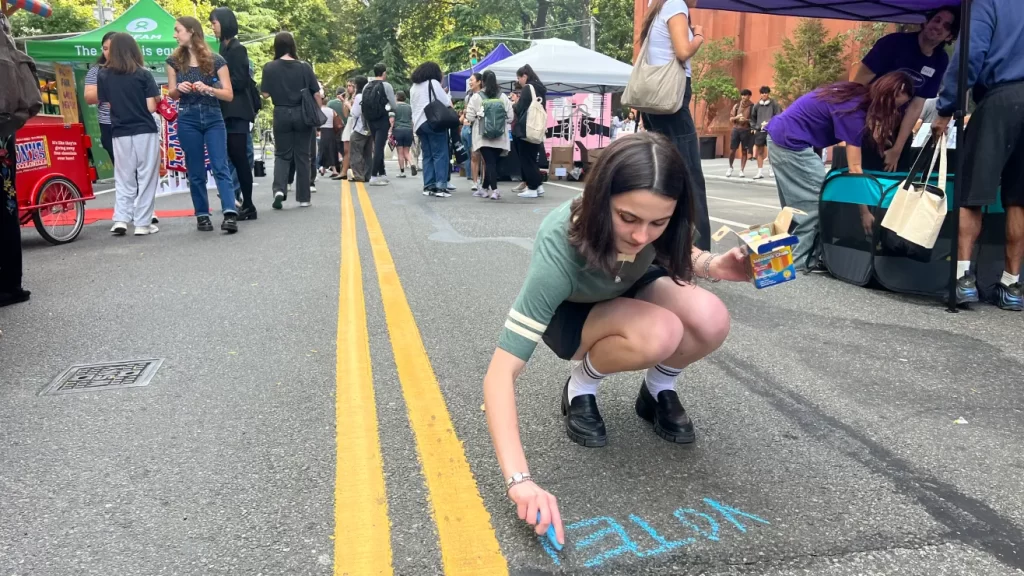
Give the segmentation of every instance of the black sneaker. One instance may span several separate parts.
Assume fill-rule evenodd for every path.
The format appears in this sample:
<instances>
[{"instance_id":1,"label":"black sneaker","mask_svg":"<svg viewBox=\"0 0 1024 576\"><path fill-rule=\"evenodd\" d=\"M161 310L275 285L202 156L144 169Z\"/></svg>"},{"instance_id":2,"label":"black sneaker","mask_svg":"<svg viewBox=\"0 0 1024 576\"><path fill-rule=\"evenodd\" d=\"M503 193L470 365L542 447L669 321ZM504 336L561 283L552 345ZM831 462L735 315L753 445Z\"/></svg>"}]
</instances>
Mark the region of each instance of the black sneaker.
<instances>
[{"instance_id":1,"label":"black sneaker","mask_svg":"<svg viewBox=\"0 0 1024 576\"><path fill-rule=\"evenodd\" d=\"M415 177L416 176L417 176L418 171L416 166L415 165L411 167L411 175Z\"/></svg>"},{"instance_id":2,"label":"black sneaker","mask_svg":"<svg viewBox=\"0 0 1024 576\"><path fill-rule=\"evenodd\" d=\"M695 442L695 433L693 425L674 390L666 390L659 392L657 400L651 395L644 380L635 405L636 413L642 418L653 424L655 433L664 439L679 444L691 444Z\"/></svg>"},{"instance_id":3,"label":"black sneaker","mask_svg":"<svg viewBox=\"0 0 1024 576\"><path fill-rule=\"evenodd\" d=\"M279 191L275 193L274 200L272 205L273 209L278 210L282 210L282 203L286 198L285 193Z\"/></svg>"},{"instance_id":4,"label":"black sneaker","mask_svg":"<svg viewBox=\"0 0 1024 576\"><path fill-rule=\"evenodd\" d=\"M979 293L977 288L975 275L968 273L957 280L956 291L957 304L960 305L979 302Z\"/></svg>"},{"instance_id":5,"label":"black sneaker","mask_svg":"<svg viewBox=\"0 0 1024 576\"><path fill-rule=\"evenodd\" d=\"M1024 310L1024 294L1022 294L1022 284L1018 282L1006 287L1001 282L996 286L994 298L995 303L1000 309L1011 311L1020 311Z\"/></svg>"},{"instance_id":6,"label":"black sneaker","mask_svg":"<svg viewBox=\"0 0 1024 576\"><path fill-rule=\"evenodd\" d=\"M224 215L224 219L221 226L221 230L229 233L230 234L236 233L238 231L237 218L237 213L228 213Z\"/></svg>"},{"instance_id":7,"label":"black sneaker","mask_svg":"<svg viewBox=\"0 0 1024 576\"><path fill-rule=\"evenodd\" d=\"M213 227L212 222L210 216L197 216L197 229L200 231L213 231Z\"/></svg>"},{"instance_id":8,"label":"black sneaker","mask_svg":"<svg viewBox=\"0 0 1024 576\"><path fill-rule=\"evenodd\" d=\"M570 403L568 399L568 388L569 380L566 381L561 400L561 407L562 413L565 418L565 425L568 437L574 442L585 447L604 447L607 443L607 438L605 426L597 405L596 396L591 394L575 396Z\"/></svg>"}]
</instances>

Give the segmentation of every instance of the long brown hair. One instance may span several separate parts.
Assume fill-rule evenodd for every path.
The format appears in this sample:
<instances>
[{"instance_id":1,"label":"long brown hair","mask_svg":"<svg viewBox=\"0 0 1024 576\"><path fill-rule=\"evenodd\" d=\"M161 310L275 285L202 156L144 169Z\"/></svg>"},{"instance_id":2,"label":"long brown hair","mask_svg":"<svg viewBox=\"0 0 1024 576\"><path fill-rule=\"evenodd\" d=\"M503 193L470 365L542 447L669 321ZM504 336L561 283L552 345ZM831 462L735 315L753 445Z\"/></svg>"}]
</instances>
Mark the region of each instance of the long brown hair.
<instances>
[{"instance_id":1,"label":"long brown hair","mask_svg":"<svg viewBox=\"0 0 1024 576\"><path fill-rule=\"evenodd\" d=\"M677 201L675 209L663 233L652 243L656 251L655 262L666 268L677 283L690 280L692 275L691 255L693 240L692 230L693 214L692 194L694 190L688 167L672 142L659 133L647 131L615 140L605 150L586 179L583 194L572 203L568 238L570 243L586 261L589 267L614 275L614 267L617 257L611 200L613 196L638 190L645 190Z\"/></svg>"},{"instance_id":2,"label":"long brown hair","mask_svg":"<svg viewBox=\"0 0 1024 576\"><path fill-rule=\"evenodd\" d=\"M213 54L206 43L202 25L195 17L179 17L176 21L193 35L189 45L177 47L172 57L176 64L177 72L182 73L189 70L191 58L194 55L200 71L206 76L214 76L214 61Z\"/></svg>"},{"instance_id":3,"label":"long brown hair","mask_svg":"<svg viewBox=\"0 0 1024 576\"><path fill-rule=\"evenodd\" d=\"M906 94L911 100L914 96L914 86L912 78L905 72L897 71L886 74L867 87L855 82L843 82L824 87L818 90L819 100L834 104L842 104L860 99L859 103L845 111L845 114L858 109L866 113L866 129L871 136L871 140L879 151L886 151L892 144L892 137L902 118L896 100L897 94Z\"/></svg>"},{"instance_id":4,"label":"long brown hair","mask_svg":"<svg viewBox=\"0 0 1024 576\"><path fill-rule=\"evenodd\" d=\"M126 33L118 32L110 35L109 56L103 67L121 74L132 74L139 68L144 67L144 60L139 46L134 37Z\"/></svg>"},{"instance_id":5,"label":"long brown hair","mask_svg":"<svg viewBox=\"0 0 1024 576\"><path fill-rule=\"evenodd\" d=\"M655 20L666 2L666 0L653 0L648 7L641 30L640 39L641 44L645 41Z\"/></svg>"}]
</instances>

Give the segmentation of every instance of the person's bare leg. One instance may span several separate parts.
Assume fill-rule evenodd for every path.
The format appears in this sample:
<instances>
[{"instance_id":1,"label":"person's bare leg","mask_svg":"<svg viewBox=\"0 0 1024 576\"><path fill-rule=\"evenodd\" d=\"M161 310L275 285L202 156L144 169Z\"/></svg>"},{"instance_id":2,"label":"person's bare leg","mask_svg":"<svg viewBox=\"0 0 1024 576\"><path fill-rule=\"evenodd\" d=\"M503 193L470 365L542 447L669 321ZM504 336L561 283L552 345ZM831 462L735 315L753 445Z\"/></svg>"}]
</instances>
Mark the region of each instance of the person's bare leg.
<instances>
[{"instance_id":1,"label":"person's bare leg","mask_svg":"<svg viewBox=\"0 0 1024 576\"><path fill-rule=\"evenodd\" d=\"M960 219L958 249L958 261L967 261L971 260L976 242L981 233L982 225L982 213L980 208L973 208L965 207L960 209ZM1009 231L1010 220L1008 212L1007 217L1007 226ZM1006 248L1009 249L1009 243Z\"/></svg>"},{"instance_id":2,"label":"person's bare leg","mask_svg":"<svg viewBox=\"0 0 1024 576\"><path fill-rule=\"evenodd\" d=\"M597 305L591 310L583 327L580 347L574 356L574 360L581 360L588 354L595 369L604 375L647 368L653 366L672 355L678 350L683 339L683 324L675 314L664 308L638 299L618 298Z\"/></svg>"},{"instance_id":3,"label":"person's bare leg","mask_svg":"<svg viewBox=\"0 0 1024 576\"><path fill-rule=\"evenodd\" d=\"M743 148L741 159L741 172L744 172L749 158L749 154L747 150Z\"/></svg>"},{"instance_id":4,"label":"person's bare leg","mask_svg":"<svg viewBox=\"0 0 1024 576\"><path fill-rule=\"evenodd\" d=\"M733 149L730 151L729 160L729 165L730 171L734 166L734 161L736 157L738 149Z\"/></svg>"},{"instance_id":5,"label":"person's bare leg","mask_svg":"<svg viewBox=\"0 0 1024 576\"><path fill-rule=\"evenodd\" d=\"M1022 259L1024 259L1024 207L1011 206L1006 208L1006 237L1005 254L1006 260L1004 269L1012 275L1020 275Z\"/></svg>"},{"instance_id":6,"label":"person's bare leg","mask_svg":"<svg viewBox=\"0 0 1024 576\"><path fill-rule=\"evenodd\" d=\"M681 369L703 358L721 346L729 333L731 320L728 310L719 298L710 292L695 285L679 285L669 278L664 276L640 291L636 298L652 303L671 312L683 323L684 335L673 354L660 362L664 365Z\"/></svg>"},{"instance_id":7,"label":"person's bare leg","mask_svg":"<svg viewBox=\"0 0 1024 576\"><path fill-rule=\"evenodd\" d=\"M767 156L767 146L760 146L755 148L755 153L759 170L763 169L764 163Z\"/></svg>"},{"instance_id":8,"label":"person's bare leg","mask_svg":"<svg viewBox=\"0 0 1024 576\"><path fill-rule=\"evenodd\" d=\"M346 141L347 142L343 142L343 153L342 170L341 175L347 178L350 166L350 143Z\"/></svg>"}]
</instances>

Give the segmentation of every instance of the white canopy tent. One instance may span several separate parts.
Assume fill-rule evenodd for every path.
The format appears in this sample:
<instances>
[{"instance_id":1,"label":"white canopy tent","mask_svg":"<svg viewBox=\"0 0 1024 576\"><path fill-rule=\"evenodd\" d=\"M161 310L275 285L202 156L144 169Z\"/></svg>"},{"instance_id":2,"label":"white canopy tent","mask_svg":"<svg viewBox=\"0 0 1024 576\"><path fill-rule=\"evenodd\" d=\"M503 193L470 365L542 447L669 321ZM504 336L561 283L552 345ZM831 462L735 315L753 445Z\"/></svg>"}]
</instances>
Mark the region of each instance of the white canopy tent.
<instances>
[{"instance_id":1,"label":"white canopy tent","mask_svg":"<svg viewBox=\"0 0 1024 576\"><path fill-rule=\"evenodd\" d=\"M605 93L622 91L626 87L633 67L603 54L584 48L573 42L559 39L541 39L533 42L532 47L484 68L494 72L499 85L509 85L517 80L515 71L529 63L550 93Z\"/></svg>"}]
</instances>

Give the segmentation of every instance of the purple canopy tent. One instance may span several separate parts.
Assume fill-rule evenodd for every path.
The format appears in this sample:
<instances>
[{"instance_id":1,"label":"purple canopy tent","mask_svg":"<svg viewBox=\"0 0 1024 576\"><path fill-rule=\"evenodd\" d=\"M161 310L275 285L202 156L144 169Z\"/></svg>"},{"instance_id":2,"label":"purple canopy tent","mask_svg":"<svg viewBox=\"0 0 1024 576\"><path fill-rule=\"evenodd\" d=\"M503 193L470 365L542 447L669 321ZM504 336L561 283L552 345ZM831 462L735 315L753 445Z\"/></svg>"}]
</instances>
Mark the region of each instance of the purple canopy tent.
<instances>
[{"instance_id":1,"label":"purple canopy tent","mask_svg":"<svg viewBox=\"0 0 1024 576\"><path fill-rule=\"evenodd\" d=\"M958 44L959 66L957 108L954 116L957 133L963 134L965 113L967 106L967 79L970 37L971 0L700 0L698 6L702 9L755 13L813 18L827 18L862 21L874 21L904 23L923 23L924 14L931 10L943 7L961 5L961 27ZM953 233L947 300L947 307L950 312L957 312L956 293L956 256L958 248L960 177L963 171L964 154L958 154L956 171L952 180L953 193L952 214Z\"/></svg>"},{"instance_id":2,"label":"purple canopy tent","mask_svg":"<svg viewBox=\"0 0 1024 576\"><path fill-rule=\"evenodd\" d=\"M492 50L474 66L462 71L454 72L448 74L448 83L450 95L454 98L465 98L468 79L475 72L480 72L490 65L507 58L513 54L503 42Z\"/></svg>"}]
</instances>

